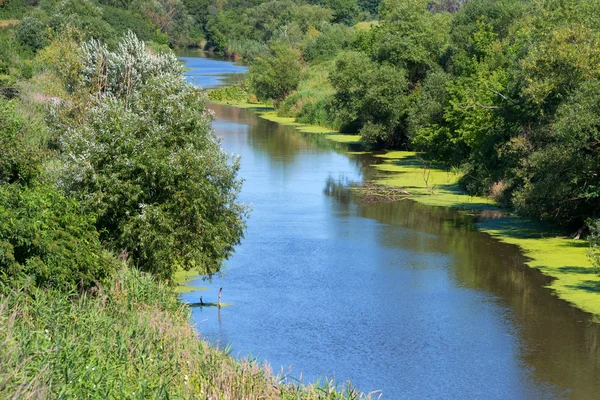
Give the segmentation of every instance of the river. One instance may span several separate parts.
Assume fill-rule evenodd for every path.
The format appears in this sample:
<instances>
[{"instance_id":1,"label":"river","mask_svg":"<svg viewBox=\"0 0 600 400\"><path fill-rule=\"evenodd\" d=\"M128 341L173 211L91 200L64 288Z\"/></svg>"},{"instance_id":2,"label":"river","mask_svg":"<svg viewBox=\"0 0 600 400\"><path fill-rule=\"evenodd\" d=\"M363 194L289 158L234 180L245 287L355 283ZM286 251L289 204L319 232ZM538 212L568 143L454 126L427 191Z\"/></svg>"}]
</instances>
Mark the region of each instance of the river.
<instances>
[{"instance_id":1,"label":"river","mask_svg":"<svg viewBox=\"0 0 600 400\"><path fill-rule=\"evenodd\" d=\"M328 376L340 384L348 380L362 392L380 391L383 399L476 399L600 398L600 325L591 322L591 317L558 299L545 287L549 279L523 264L524 258L515 246L504 244L475 229L476 216L408 201L370 204L359 203L347 189L347 184L372 178L376 172L369 166L378 160L367 154L348 154L347 148L314 134L307 134L260 118L253 111L211 104L216 116L213 128L227 151L241 156L240 175L244 180L240 201L253 205L245 238L225 265L225 275L197 283L209 290L181 295L184 301L197 302L199 295L212 302L223 287L223 301L233 304L220 310L193 308L193 318L199 333L213 344L229 348L233 356L266 359L275 371L309 383ZM204 88L220 84L218 74L237 74L245 69L228 62L183 56L191 80Z\"/></svg>"}]
</instances>

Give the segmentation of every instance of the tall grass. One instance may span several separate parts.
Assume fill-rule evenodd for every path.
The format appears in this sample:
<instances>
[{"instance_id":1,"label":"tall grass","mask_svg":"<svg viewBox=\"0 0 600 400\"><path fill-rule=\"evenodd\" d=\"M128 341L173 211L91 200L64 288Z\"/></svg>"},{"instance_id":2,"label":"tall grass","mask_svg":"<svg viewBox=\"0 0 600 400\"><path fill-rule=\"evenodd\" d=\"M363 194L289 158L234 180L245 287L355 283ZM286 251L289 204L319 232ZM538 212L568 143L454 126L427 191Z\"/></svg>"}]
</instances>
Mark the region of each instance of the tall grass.
<instances>
[{"instance_id":1,"label":"tall grass","mask_svg":"<svg viewBox=\"0 0 600 400\"><path fill-rule=\"evenodd\" d=\"M328 61L315 64L311 64L305 72L299 85L298 90L292 93L279 103L277 111L278 115L284 117L294 117L301 123L321 126L336 129L340 129L340 123L332 104L335 91L328 80L329 69L333 68L333 61Z\"/></svg>"},{"instance_id":2,"label":"tall grass","mask_svg":"<svg viewBox=\"0 0 600 400\"><path fill-rule=\"evenodd\" d=\"M148 399L153 398L251 399L356 399L365 397L349 387L339 388L329 382L319 386L306 386L283 383L282 377L271 374L268 367L251 360L238 361L201 340L190 323L189 309L181 304L169 288L155 281L148 275L124 267L116 275L110 285L92 294L62 293L36 289L27 293L15 291L0 298L0 399L91 398Z\"/></svg>"}]
</instances>

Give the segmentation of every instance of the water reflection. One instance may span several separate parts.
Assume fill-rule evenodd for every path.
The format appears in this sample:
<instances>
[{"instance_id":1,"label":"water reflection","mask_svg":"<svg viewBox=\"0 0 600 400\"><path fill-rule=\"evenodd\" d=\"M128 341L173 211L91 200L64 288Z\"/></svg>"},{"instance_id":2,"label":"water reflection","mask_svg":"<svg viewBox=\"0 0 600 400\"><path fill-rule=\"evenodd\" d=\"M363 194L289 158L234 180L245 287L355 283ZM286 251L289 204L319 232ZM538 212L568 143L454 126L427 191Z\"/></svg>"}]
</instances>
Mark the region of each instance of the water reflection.
<instances>
[{"instance_id":1,"label":"water reflection","mask_svg":"<svg viewBox=\"0 0 600 400\"><path fill-rule=\"evenodd\" d=\"M364 205L354 199L347 185L373 176L371 155L345 155L340 146L314 134L305 134L259 119L251 111L213 105L218 118L214 128L228 151L242 155L241 174L245 181L241 200L254 204L246 238L227 265L227 276L216 279L202 295L210 301L223 286L224 301L235 304L222 310L194 308L193 316L201 333L216 344L231 345L233 354L258 356L269 361L276 369L294 364L294 373L310 380L327 375L341 380L350 379L363 390L382 389L385 398L595 398L600 389L599 326L591 323L589 316L565 304L544 287L550 279L523 265L524 259L514 246L500 243L475 229L473 222L478 217L408 201ZM182 294L184 300L197 301L198 294Z\"/></svg>"},{"instance_id":2,"label":"water reflection","mask_svg":"<svg viewBox=\"0 0 600 400\"><path fill-rule=\"evenodd\" d=\"M452 277L457 285L494 294L498 299L498 303L506 308L519 331L522 346L519 357L538 382L549 382L566 390L560 393L565 397L582 398L593 398L600 387L600 348L599 341L600 327L591 321L590 316L569 305L552 294L547 287L552 279L524 265L525 258L514 246L498 242L488 235L477 231L474 224L479 218L440 207L432 207L410 202L381 203L360 209L361 216L386 223L379 236L382 243L391 248L419 249L419 253L451 253L455 259ZM346 183L332 180L328 180L326 193L346 204L352 195ZM432 236L399 236L393 234L393 225L427 233ZM407 259L407 264L414 268L427 268L430 261L422 262ZM334 191L330 186L338 186Z\"/></svg>"}]
</instances>

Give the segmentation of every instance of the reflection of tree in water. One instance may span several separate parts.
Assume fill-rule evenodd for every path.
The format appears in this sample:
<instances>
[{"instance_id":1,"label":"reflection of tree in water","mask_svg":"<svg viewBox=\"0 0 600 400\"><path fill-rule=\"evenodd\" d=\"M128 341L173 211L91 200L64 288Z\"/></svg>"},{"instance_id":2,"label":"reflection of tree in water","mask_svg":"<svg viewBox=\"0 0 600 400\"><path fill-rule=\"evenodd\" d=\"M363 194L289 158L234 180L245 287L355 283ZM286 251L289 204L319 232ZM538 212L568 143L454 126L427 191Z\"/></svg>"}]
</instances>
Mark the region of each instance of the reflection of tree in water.
<instances>
[{"instance_id":1,"label":"reflection of tree in water","mask_svg":"<svg viewBox=\"0 0 600 400\"><path fill-rule=\"evenodd\" d=\"M343 204L348 204L352 202L355 197L350 187L354 183L344 177L341 177L337 179L330 175L327 180L323 192L326 195L335 199Z\"/></svg>"},{"instance_id":2,"label":"reflection of tree in water","mask_svg":"<svg viewBox=\"0 0 600 400\"><path fill-rule=\"evenodd\" d=\"M336 142L328 139L326 134L302 132L293 127L266 120L257 116L257 110L250 110L216 104L211 104L210 108L215 112L215 117L220 120L241 124L248 126L248 141L254 150L267 155L274 161L278 163L290 164L295 161L296 156L305 152L310 149L311 154L325 154L331 150L339 154L346 154L350 151L362 150L361 146ZM368 179L372 178L374 170L370 166L384 161L368 153L349 154L349 158L357 165L359 169Z\"/></svg>"},{"instance_id":3,"label":"reflection of tree in water","mask_svg":"<svg viewBox=\"0 0 600 400\"><path fill-rule=\"evenodd\" d=\"M510 313L506 317L515 322L522 345L522 361L533 369L531 379L542 382L552 382L573 390L573 398L584 397L600 390L600 365L600 324L591 322L591 316L575 308L553 295L551 290L545 288L552 279L523 264L527 260L516 246L499 242L487 234L477 231L474 223L479 217L441 207L431 207L412 201L382 202L357 208L360 216L378 221L377 240L389 248L408 249L410 255L447 254L452 256L450 266L427 265L427 257L402 261L399 268L447 268L459 286L493 294L500 305L509 307ZM331 196L342 201L348 199L349 185L334 181L325 186Z\"/></svg>"},{"instance_id":4,"label":"reflection of tree in water","mask_svg":"<svg viewBox=\"0 0 600 400\"><path fill-rule=\"evenodd\" d=\"M336 201L330 203L336 212L343 210L378 222L375 232L378 241L390 249L408 249L417 255L415 260L403 260L397 268L446 268L459 286L492 294L491 300L511 311L506 317L515 323L522 346L522 361L532 371L529 379L554 383L572 389L571 398L583 398L600 390L600 354L600 324L590 323L590 316L580 311L554 296L550 290L545 288L552 280L524 264L525 259L516 246L501 243L486 234L477 231L473 223L480 217L492 218L496 215L474 216L440 207L431 207L412 201L384 202L366 205L360 203L350 186L361 184L342 177L329 176L322 191ZM339 153L347 151L347 146L330 141L322 135L305 133L261 119L249 110L231 109L221 118L250 126L248 140L255 151L268 155L271 160L280 163L293 163L296 156L310 147L313 154L332 150ZM367 182L379 174L371 165L382 161L370 154L349 154ZM427 254L451 254L450 265L428 265Z\"/></svg>"}]
</instances>

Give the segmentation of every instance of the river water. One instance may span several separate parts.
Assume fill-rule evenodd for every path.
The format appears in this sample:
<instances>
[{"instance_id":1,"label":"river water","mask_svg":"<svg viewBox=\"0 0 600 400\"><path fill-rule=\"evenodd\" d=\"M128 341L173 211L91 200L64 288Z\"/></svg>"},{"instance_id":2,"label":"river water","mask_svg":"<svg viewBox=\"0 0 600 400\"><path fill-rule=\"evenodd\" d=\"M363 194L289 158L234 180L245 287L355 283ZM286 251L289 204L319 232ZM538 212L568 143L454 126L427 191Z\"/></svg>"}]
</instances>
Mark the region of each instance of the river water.
<instances>
[{"instance_id":1,"label":"river water","mask_svg":"<svg viewBox=\"0 0 600 400\"><path fill-rule=\"evenodd\" d=\"M407 201L372 204L359 203L347 190L347 184L373 178L376 172L369 166L377 161L371 155L346 153L347 148L314 134L307 134L259 118L253 111L211 104L216 116L213 128L227 151L241 156L241 177L245 180L240 200L253 206L245 238L225 267L225 276L195 283L209 290L181 295L184 301L215 300L220 286L223 290L223 301L234 305L220 309L193 308L193 318L199 333L212 343L230 349L232 356L266 359L274 370L308 383L327 377L342 383L347 380L364 392L379 391L383 399L495 399L600 398L600 326L591 322L590 316L559 300L545 287L549 279L523 264L524 258L515 246L500 243L475 229L476 216ZM228 62L182 56L191 80L203 88L218 85L221 73L238 74L245 69Z\"/></svg>"}]
</instances>

